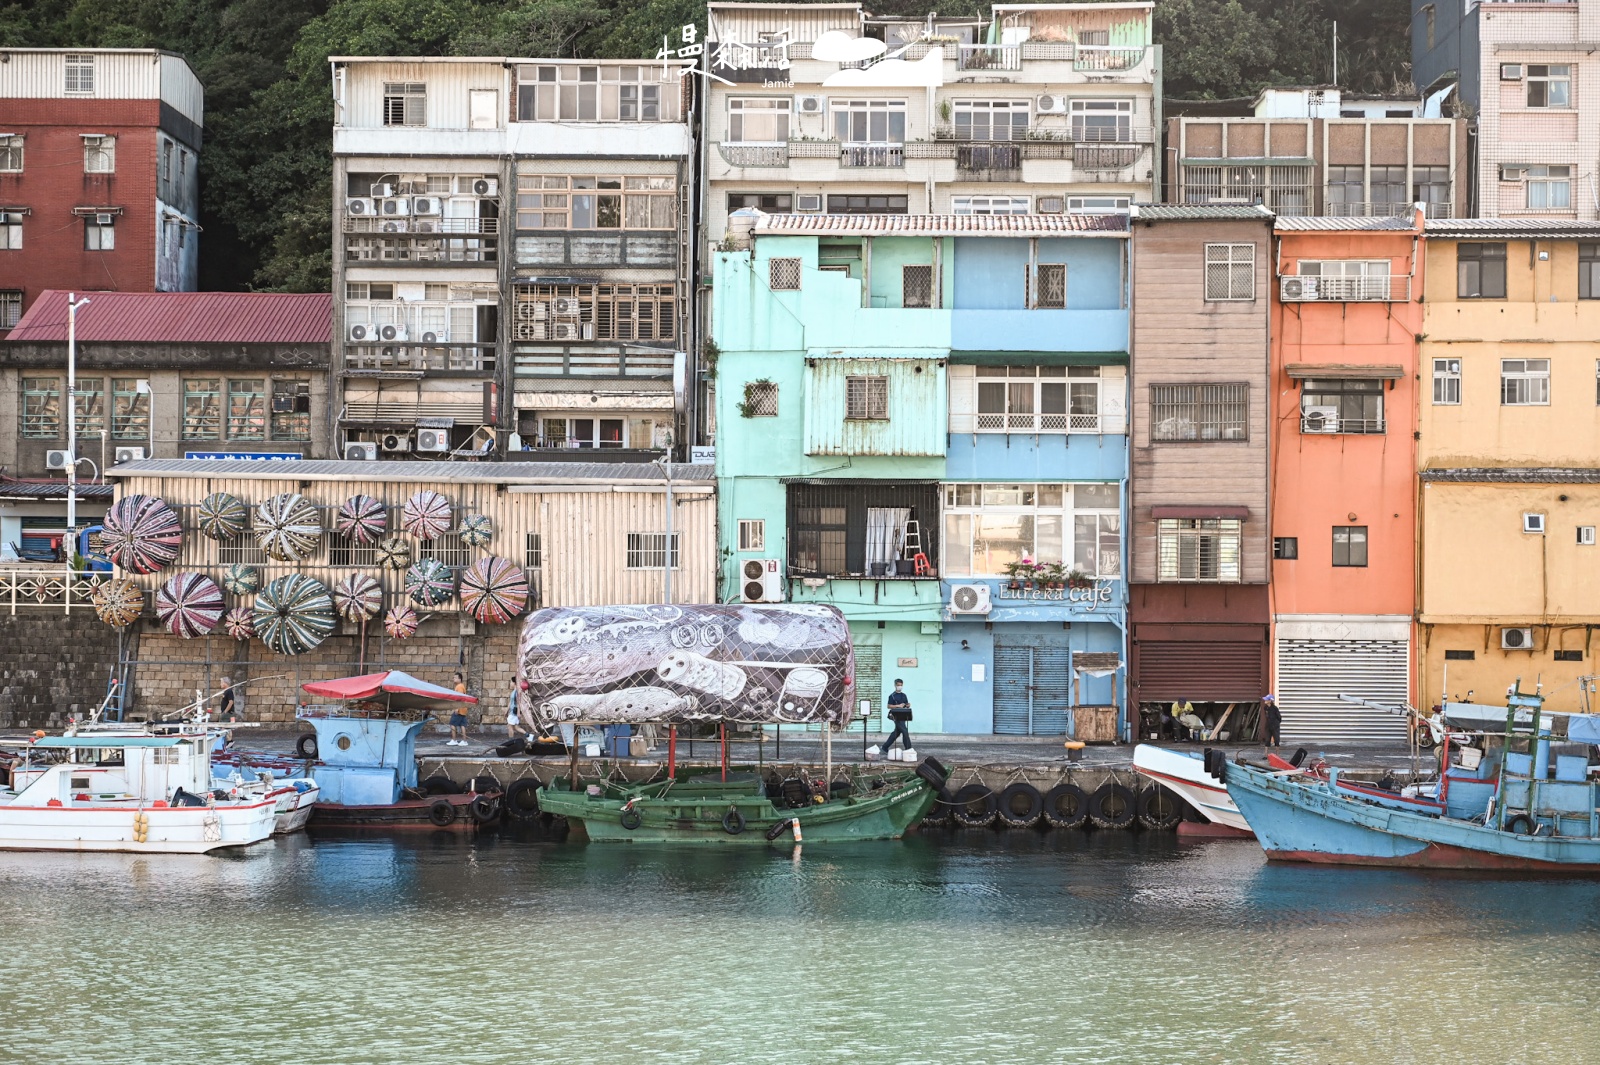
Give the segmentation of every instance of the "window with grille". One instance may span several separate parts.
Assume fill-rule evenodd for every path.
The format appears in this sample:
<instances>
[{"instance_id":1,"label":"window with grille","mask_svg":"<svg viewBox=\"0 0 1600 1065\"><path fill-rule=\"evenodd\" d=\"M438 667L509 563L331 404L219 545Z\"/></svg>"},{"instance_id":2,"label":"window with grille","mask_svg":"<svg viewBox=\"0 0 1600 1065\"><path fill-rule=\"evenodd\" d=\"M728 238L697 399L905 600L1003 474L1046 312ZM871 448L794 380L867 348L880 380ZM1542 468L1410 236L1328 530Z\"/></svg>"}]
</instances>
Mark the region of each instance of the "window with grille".
<instances>
[{"instance_id":1,"label":"window with grille","mask_svg":"<svg viewBox=\"0 0 1600 1065\"><path fill-rule=\"evenodd\" d=\"M77 377L75 381L75 430L81 436L98 436L105 430L105 379L97 377Z\"/></svg>"},{"instance_id":2,"label":"window with grille","mask_svg":"<svg viewBox=\"0 0 1600 1065\"><path fill-rule=\"evenodd\" d=\"M21 290L0 290L0 329L12 329L21 318L23 293Z\"/></svg>"},{"instance_id":3,"label":"window with grille","mask_svg":"<svg viewBox=\"0 0 1600 1065\"><path fill-rule=\"evenodd\" d=\"M1029 102L1024 100L993 101L975 100L959 100L954 102L954 132L956 139L966 141L994 141L1021 140L1027 137L1029 115Z\"/></svg>"},{"instance_id":4,"label":"window with grille","mask_svg":"<svg viewBox=\"0 0 1600 1065\"><path fill-rule=\"evenodd\" d=\"M1205 301L1254 300L1255 248L1254 244L1206 244L1205 249Z\"/></svg>"},{"instance_id":5,"label":"window with grille","mask_svg":"<svg viewBox=\"0 0 1600 1065\"><path fill-rule=\"evenodd\" d=\"M1336 567L1366 567L1368 563L1368 526L1334 526L1332 532L1332 565Z\"/></svg>"},{"instance_id":6,"label":"window with grille","mask_svg":"<svg viewBox=\"0 0 1600 1065\"><path fill-rule=\"evenodd\" d=\"M1042 309L1062 309L1066 308L1067 276L1067 264L1039 263L1036 267L1036 276L1034 298L1034 307Z\"/></svg>"},{"instance_id":7,"label":"window with grille","mask_svg":"<svg viewBox=\"0 0 1600 1065\"><path fill-rule=\"evenodd\" d=\"M0 172L21 172L24 168L24 137L19 135L0 136Z\"/></svg>"},{"instance_id":8,"label":"window with grille","mask_svg":"<svg viewBox=\"0 0 1600 1065\"><path fill-rule=\"evenodd\" d=\"M221 380L209 379L184 379L183 384L183 417L181 431L183 440L216 440L221 438L222 428L222 409Z\"/></svg>"},{"instance_id":9,"label":"window with grille","mask_svg":"<svg viewBox=\"0 0 1600 1065\"><path fill-rule=\"evenodd\" d=\"M521 284L513 286L513 339L518 341L559 340L672 340L676 332L675 284L663 284L543 285Z\"/></svg>"},{"instance_id":10,"label":"window with grille","mask_svg":"<svg viewBox=\"0 0 1600 1065\"><path fill-rule=\"evenodd\" d=\"M24 378L22 382L22 437L29 438L54 439L62 436L61 379L54 377Z\"/></svg>"},{"instance_id":11,"label":"window with grille","mask_svg":"<svg viewBox=\"0 0 1600 1065\"><path fill-rule=\"evenodd\" d=\"M113 223L102 223L98 221L96 216L85 216L85 227L84 246L86 250L95 251L104 251L115 250L115 227Z\"/></svg>"},{"instance_id":12,"label":"window with grille","mask_svg":"<svg viewBox=\"0 0 1600 1065\"><path fill-rule=\"evenodd\" d=\"M1432 365L1433 405L1459 405L1461 401L1461 360L1452 358L1435 358Z\"/></svg>"},{"instance_id":13,"label":"window with grille","mask_svg":"<svg viewBox=\"0 0 1600 1065\"><path fill-rule=\"evenodd\" d=\"M801 286L801 258L773 258L768 261L769 287L775 291L790 291L799 290Z\"/></svg>"},{"instance_id":14,"label":"window with grille","mask_svg":"<svg viewBox=\"0 0 1600 1065\"><path fill-rule=\"evenodd\" d=\"M846 420L886 420L888 416L888 378L884 376L847 376L846 381Z\"/></svg>"},{"instance_id":15,"label":"window with grille","mask_svg":"<svg viewBox=\"0 0 1600 1065\"><path fill-rule=\"evenodd\" d=\"M1202 518L1160 519L1158 525L1159 580L1174 582L1236 582L1240 580L1240 548L1243 523L1236 519Z\"/></svg>"},{"instance_id":16,"label":"window with grille","mask_svg":"<svg viewBox=\"0 0 1600 1065\"><path fill-rule=\"evenodd\" d=\"M450 532L426 541L419 542L417 557L435 559L453 568L464 568L473 562L473 549L463 539L459 532Z\"/></svg>"},{"instance_id":17,"label":"window with grille","mask_svg":"<svg viewBox=\"0 0 1600 1065\"><path fill-rule=\"evenodd\" d=\"M149 413L150 393L139 391L140 379L114 378L112 384L111 434L114 439L147 440L150 432Z\"/></svg>"},{"instance_id":18,"label":"window with grille","mask_svg":"<svg viewBox=\"0 0 1600 1065\"><path fill-rule=\"evenodd\" d=\"M778 386L775 382L764 380L747 382L744 389L745 398L744 408L740 413L745 417L776 417L779 412L778 400L779 396Z\"/></svg>"},{"instance_id":19,"label":"window with grille","mask_svg":"<svg viewBox=\"0 0 1600 1065\"><path fill-rule=\"evenodd\" d=\"M542 537L540 533L532 532L525 534L525 568L532 570L542 569Z\"/></svg>"},{"instance_id":20,"label":"window with grille","mask_svg":"<svg viewBox=\"0 0 1600 1065\"><path fill-rule=\"evenodd\" d=\"M1457 246L1458 299L1504 299L1506 295L1506 255L1507 247L1505 243L1461 242Z\"/></svg>"},{"instance_id":21,"label":"window with grille","mask_svg":"<svg viewBox=\"0 0 1600 1065\"><path fill-rule=\"evenodd\" d=\"M739 519L738 527L739 551L761 551L765 549L764 519Z\"/></svg>"},{"instance_id":22,"label":"window with grille","mask_svg":"<svg viewBox=\"0 0 1600 1065\"><path fill-rule=\"evenodd\" d=\"M266 438L266 403L265 380L257 378L229 380L228 387L227 434L229 439L242 440L262 440Z\"/></svg>"},{"instance_id":23,"label":"window with grille","mask_svg":"<svg viewBox=\"0 0 1600 1065\"><path fill-rule=\"evenodd\" d=\"M310 382L275 379L273 386L271 416L271 434L273 439L297 441L310 440L311 418Z\"/></svg>"},{"instance_id":24,"label":"window with grille","mask_svg":"<svg viewBox=\"0 0 1600 1065\"><path fill-rule=\"evenodd\" d=\"M1384 407L1384 382L1380 380L1356 379L1307 379L1302 381L1301 432L1308 434L1383 434L1385 430Z\"/></svg>"},{"instance_id":25,"label":"window with grille","mask_svg":"<svg viewBox=\"0 0 1600 1065\"><path fill-rule=\"evenodd\" d=\"M666 551L667 538L665 533L628 533L626 540L626 569L663 569L667 566ZM674 533L672 537L672 569L680 569L680 534Z\"/></svg>"},{"instance_id":26,"label":"window with grille","mask_svg":"<svg viewBox=\"0 0 1600 1065\"><path fill-rule=\"evenodd\" d=\"M64 91L69 94L88 94L95 92L95 56L91 54L69 54L64 57Z\"/></svg>"},{"instance_id":27,"label":"window with grille","mask_svg":"<svg viewBox=\"0 0 1600 1065\"><path fill-rule=\"evenodd\" d=\"M426 126L426 85L422 83L385 83L383 93L383 125L388 126Z\"/></svg>"},{"instance_id":28,"label":"window with grille","mask_svg":"<svg viewBox=\"0 0 1600 1065\"><path fill-rule=\"evenodd\" d=\"M671 230L678 226L675 178L668 175L592 176L525 174L518 175L516 215L518 229L586 229Z\"/></svg>"},{"instance_id":29,"label":"window with grille","mask_svg":"<svg viewBox=\"0 0 1600 1065\"><path fill-rule=\"evenodd\" d=\"M1241 441L1248 439L1249 392L1248 383L1216 383L1212 384L1156 384L1151 386L1151 441L1156 442Z\"/></svg>"},{"instance_id":30,"label":"window with grille","mask_svg":"<svg viewBox=\"0 0 1600 1065\"><path fill-rule=\"evenodd\" d=\"M374 567L378 565L377 545L373 543L364 543L334 531L329 538L329 565L336 567Z\"/></svg>"},{"instance_id":31,"label":"window with grille","mask_svg":"<svg viewBox=\"0 0 1600 1065\"><path fill-rule=\"evenodd\" d=\"M977 367L977 432L1022 432L1026 433L1099 432L1101 428L1101 391L1100 368L1093 366L1066 367L1015 365Z\"/></svg>"},{"instance_id":32,"label":"window with grille","mask_svg":"<svg viewBox=\"0 0 1600 1065\"><path fill-rule=\"evenodd\" d=\"M902 308L933 308L933 278L931 265L903 265L902 270Z\"/></svg>"},{"instance_id":33,"label":"window with grille","mask_svg":"<svg viewBox=\"0 0 1600 1065\"><path fill-rule=\"evenodd\" d=\"M1501 359L1501 405L1548 405L1550 401L1550 359Z\"/></svg>"},{"instance_id":34,"label":"window with grille","mask_svg":"<svg viewBox=\"0 0 1600 1065\"><path fill-rule=\"evenodd\" d=\"M219 565L239 564L248 565L267 565L273 562L261 547L256 537L252 516L251 528L243 536L217 543L217 561Z\"/></svg>"},{"instance_id":35,"label":"window with grille","mask_svg":"<svg viewBox=\"0 0 1600 1065\"><path fill-rule=\"evenodd\" d=\"M84 152L84 173L111 173L115 171L115 160L116 138L111 136L96 135L82 137Z\"/></svg>"}]
</instances>

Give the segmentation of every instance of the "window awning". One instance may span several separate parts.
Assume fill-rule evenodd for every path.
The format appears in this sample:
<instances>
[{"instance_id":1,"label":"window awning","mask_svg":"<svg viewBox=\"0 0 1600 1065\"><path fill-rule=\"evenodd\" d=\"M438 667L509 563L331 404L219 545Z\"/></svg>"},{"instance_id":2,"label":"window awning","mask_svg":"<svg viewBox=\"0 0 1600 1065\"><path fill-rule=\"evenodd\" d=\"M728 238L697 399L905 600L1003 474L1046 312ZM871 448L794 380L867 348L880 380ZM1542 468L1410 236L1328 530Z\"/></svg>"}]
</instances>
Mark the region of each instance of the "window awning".
<instances>
[{"instance_id":1,"label":"window awning","mask_svg":"<svg viewBox=\"0 0 1600 1065\"><path fill-rule=\"evenodd\" d=\"M1369 379L1394 380L1406 376L1403 367L1395 365L1325 364L1292 363L1285 365L1285 371L1291 379L1326 378Z\"/></svg>"},{"instance_id":2,"label":"window awning","mask_svg":"<svg viewBox=\"0 0 1600 1065\"><path fill-rule=\"evenodd\" d=\"M1182 519L1209 518L1245 520L1249 515L1249 507L1240 505L1203 504L1199 505L1156 505L1151 508L1152 519Z\"/></svg>"}]
</instances>

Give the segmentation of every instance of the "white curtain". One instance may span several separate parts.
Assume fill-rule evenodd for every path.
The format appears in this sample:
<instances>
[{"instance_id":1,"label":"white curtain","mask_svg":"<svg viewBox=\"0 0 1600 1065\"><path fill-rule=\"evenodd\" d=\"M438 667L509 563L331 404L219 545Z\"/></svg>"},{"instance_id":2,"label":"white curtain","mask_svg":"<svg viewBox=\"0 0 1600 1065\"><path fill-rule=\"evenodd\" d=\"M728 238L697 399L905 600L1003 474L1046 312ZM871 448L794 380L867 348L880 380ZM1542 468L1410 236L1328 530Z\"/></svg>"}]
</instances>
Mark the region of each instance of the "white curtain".
<instances>
[{"instance_id":1,"label":"white curtain","mask_svg":"<svg viewBox=\"0 0 1600 1065\"><path fill-rule=\"evenodd\" d=\"M911 512L909 508L869 508L867 513L866 561L869 574L873 572L874 565L892 563L900 557L906 525Z\"/></svg>"}]
</instances>

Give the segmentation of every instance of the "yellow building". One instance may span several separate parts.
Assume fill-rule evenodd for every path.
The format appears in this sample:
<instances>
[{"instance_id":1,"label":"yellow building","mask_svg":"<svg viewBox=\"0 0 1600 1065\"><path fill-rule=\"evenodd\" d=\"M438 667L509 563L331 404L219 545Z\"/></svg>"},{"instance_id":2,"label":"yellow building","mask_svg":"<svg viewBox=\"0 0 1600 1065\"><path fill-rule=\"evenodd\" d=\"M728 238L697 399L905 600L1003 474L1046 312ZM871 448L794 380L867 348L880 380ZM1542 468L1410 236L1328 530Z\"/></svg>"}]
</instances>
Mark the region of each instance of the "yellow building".
<instances>
[{"instance_id":1,"label":"yellow building","mask_svg":"<svg viewBox=\"0 0 1600 1065\"><path fill-rule=\"evenodd\" d=\"M1553 709L1579 709L1584 703L1600 603L1600 365L1600 225L1540 220L1476 219L1428 222L1426 268L1419 421L1419 672L1423 707L1472 691L1479 701L1494 701L1520 677L1526 689L1541 680Z\"/></svg>"}]
</instances>

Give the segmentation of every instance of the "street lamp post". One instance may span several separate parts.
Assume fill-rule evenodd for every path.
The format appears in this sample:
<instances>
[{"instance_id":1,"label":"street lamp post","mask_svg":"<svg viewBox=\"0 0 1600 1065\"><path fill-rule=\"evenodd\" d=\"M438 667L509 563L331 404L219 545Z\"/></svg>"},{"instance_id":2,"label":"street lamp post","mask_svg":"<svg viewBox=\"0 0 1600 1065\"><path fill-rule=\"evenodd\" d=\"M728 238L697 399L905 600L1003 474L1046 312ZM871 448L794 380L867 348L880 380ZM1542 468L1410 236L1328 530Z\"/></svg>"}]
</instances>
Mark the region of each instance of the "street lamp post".
<instances>
[{"instance_id":1,"label":"street lamp post","mask_svg":"<svg viewBox=\"0 0 1600 1065\"><path fill-rule=\"evenodd\" d=\"M664 595L665 602L670 605L673 601L672 580L673 558L674 508L671 454L655 459L655 463L662 468L666 481L666 533L665 556Z\"/></svg>"},{"instance_id":2,"label":"street lamp post","mask_svg":"<svg viewBox=\"0 0 1600 1065\"><path fill-rule=\"evenodd\" d=\"M71 541L71 547L65 552L69 567L76 547L76 464L76 381L75 372L76 340L76 315L81 308L89 304L89 298L78 299L73 292L68 295L68 346L67 385L65 401L67 406L67 432L68 440L66 472L67 476L67 536Z\"/></svg>"}]
</instances>

